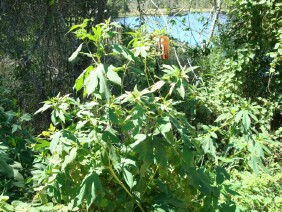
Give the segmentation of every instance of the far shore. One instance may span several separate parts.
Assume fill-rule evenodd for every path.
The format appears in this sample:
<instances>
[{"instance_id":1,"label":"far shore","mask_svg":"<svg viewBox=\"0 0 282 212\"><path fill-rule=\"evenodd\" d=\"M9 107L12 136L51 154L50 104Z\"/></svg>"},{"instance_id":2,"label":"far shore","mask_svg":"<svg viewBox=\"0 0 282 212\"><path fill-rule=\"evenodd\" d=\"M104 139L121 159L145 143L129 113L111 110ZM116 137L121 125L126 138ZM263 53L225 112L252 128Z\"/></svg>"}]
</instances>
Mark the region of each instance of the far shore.
<instances>
[{"instance_id":1,"label":"far shore","mask_svg":"<svg viewBox=\"0 0 282 212\"><path fill-rule=\"evenodd\" d=\"M142 11L142 15L147 16L163 15L174 16L179 16L184 15L188 13L195 13L208 12L212 12L212 8L193 8L189 9L185 9L181 10L177 9L168 10L164 9L147 9L146 11ZM120 13L118 16L118 18L125 17L139 16L140 14L138 10L132 10L129 12L124 13L120 12ZM228 10L222 9L221 8L221 13L226 13L227 11Z\"/></svg>"}]
</instances>

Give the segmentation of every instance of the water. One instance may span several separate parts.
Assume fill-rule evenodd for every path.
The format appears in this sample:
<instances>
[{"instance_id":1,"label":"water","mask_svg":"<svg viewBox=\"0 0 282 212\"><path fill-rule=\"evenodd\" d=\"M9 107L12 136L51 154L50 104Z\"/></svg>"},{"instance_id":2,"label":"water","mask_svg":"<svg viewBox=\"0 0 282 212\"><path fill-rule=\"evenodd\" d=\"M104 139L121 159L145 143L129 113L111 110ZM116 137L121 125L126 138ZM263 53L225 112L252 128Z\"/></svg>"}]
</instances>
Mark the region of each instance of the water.
<instances>
[{"instance_id":1,"label":"water","mask_svg":"<svg viewBox=\"0 0 282 212\"><path fill-rule=\"evenodd\" d=\"M135 29L139 27L142 23L142 21L147 24L149 32L153 32L155 30L165 30L167 34L176 39L183 42L187 42L190 46L201 45L205 39L206 41L209 34L212 22L210 13L203 12L201 13L189 13L185 15L181 16L146 16L143 21L138 17L129 17L119 18L115 19L115 21ZM223 14L219 14L219 22L221 25L226 23L227 16ZM216 28L215 33L218 32L218 28Z\"/></svg>"}]
</instances>

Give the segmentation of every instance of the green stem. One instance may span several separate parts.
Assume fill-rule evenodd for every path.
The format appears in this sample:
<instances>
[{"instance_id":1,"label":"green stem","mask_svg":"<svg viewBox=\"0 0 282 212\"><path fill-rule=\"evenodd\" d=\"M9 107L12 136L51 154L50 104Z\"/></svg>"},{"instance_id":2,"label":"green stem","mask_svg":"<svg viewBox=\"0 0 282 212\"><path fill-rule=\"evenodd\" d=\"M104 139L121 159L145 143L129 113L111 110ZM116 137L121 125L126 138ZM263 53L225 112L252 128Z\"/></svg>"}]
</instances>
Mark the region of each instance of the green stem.
<instances>
[{"instance_id":1,"label":"green stem","mask_svg":"<svg viewBox=\"0 0 282 212\"><path fill-rule=\"evenodd\" d=\"M148 88L150 87L149 79L147 71L147 61L145 57L144 62L144 67L145 65L144 69L146 80L147 80Z\"/></svg>"},{"instance_id":2,"label":"green stem","mask_svg":"<svg viewBox=\"0 0 282 212\"><path fill-rule=\"evenodd\" d=\"M150 177L149 181L142 195L144 195L149 186L152 182L154 180L154 176L155 176L157 172L159 167L157 166L154 172Z\"/></svg>"},{"instance_id":3,"label":"green stem","mask_svg":"<svg viewBox=\"0 0 282 212\"><path fill-rule=\"evenodd\" d=\"M146 212L145 211L141 205L136 199L133 195L126 187L123 183L118 177L115 173L111 166L111 165L108 167L107 167L112 175L115 179L122 187L128 194L131 198L135 199L135 202L136 200L138 206L142 212Z\"/></svg>"}]
</instances>

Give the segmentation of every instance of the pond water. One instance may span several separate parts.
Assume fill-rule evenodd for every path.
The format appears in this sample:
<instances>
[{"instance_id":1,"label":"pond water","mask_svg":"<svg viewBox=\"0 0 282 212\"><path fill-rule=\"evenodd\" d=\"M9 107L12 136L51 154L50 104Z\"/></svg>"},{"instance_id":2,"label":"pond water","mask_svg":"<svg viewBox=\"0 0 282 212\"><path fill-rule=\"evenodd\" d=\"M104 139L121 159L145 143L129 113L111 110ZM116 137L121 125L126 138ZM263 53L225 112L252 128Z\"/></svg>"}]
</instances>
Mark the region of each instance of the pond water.
<instances>
[{"instance_id":1,"label":"pond water","mask_svg":"<svg viewBox=\"0 0 282 212\"><path fill-rule=\"evenodd\" d=\"M130 17L118 18L114 20L118 22L132 28L138 28L142 23L146 23L150 32L151 32L157 29L161 30L164 29L166 30L167 34L180 41L185 42L192 46L199 45L205 40L206 40L209 34L212 22L211 18L211 14L206 12L199 13L190 13L180 16L147 16L142 20L138 17ZM227 16L224 14L219 14L219 21L220 25L225 24L227 20ZM215 33L219 31L217 27Z\"/></svg>"}]
</instances>

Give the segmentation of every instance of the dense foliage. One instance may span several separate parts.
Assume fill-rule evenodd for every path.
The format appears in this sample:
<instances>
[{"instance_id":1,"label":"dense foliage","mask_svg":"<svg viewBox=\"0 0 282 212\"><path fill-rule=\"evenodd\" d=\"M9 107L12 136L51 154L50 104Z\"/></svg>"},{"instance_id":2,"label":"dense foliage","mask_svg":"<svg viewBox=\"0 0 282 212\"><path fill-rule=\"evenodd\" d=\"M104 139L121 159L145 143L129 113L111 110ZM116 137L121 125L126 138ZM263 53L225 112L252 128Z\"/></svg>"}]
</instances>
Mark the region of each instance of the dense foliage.
<instances>
[{"instance_id":1,"label":"dense foliage","mask_svg":"<svg viewBox=\"0 0 282 212\"><path fill-rule=\"evenodd\" d=\"M1 192L6 195L0 197L0 209L9 209L9 205L2 201L7 199L16 200L20 199L27 201L31 198L33 192L28 190L29 186L25 186L26 181L31 175L30 170L32 167L33 160L31 148L28 146L34 142L34 139L32 138L31 131L26 123L31 120L31 116L29 114L20 112L15 100L5 97L11 93L11 91L0 86L0 176L1 180L0 187Z\"/></svg>"},{"instance_id":2,"label":"dense foliage","mask_svg":"<svg viewBox=\"0 0 282 212\"><path fill-rule=\"evenodd\" d=\"M278 0L258 1L235 0L230 6L228 22L217 37L213 37L213 44L207 49L189 48L176 41L171 41L171 54L176 53L169 61L160 61L154 38L160 35L159 31L149 33L145 25L134 31L126 31L121 35L123 28L116 23L109 20L98 23L86 18L81 24L72 25L68 34L76 37L77 49L67 58L72 64L80 63L84 70L77 78L74 84L74 92L69 94L58 94L46 100L35 116L41 116L42 112L50 114L50 121L45 120L50 128L44 130L33 140L26 121L31 120L29 115L21 113L15 102L4 97L8 85L6 80L1 81L0 124L0 169L1 185L0 208L6 211L22 210L29 211L110 211L114 210L131 211L282 211L281 179L282 101L281 89L282 77L282 5ZM18 69L18 64L6 56L3 70ZM2 75L11 82L18 80L12 73L1 70ZM192 62L184 65L186 56ZM16 82L13 86L18 90Z\"/></svg>"}]
</instances>

